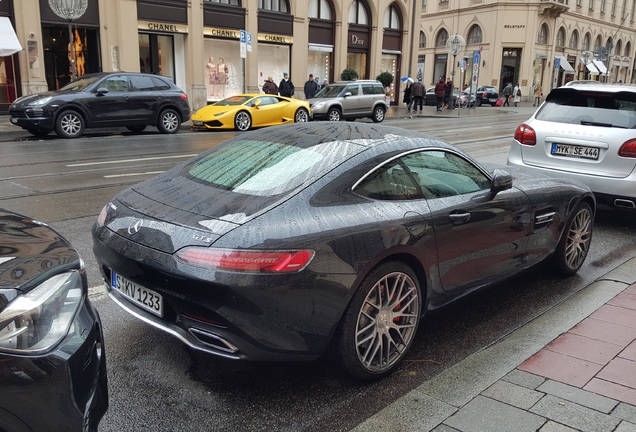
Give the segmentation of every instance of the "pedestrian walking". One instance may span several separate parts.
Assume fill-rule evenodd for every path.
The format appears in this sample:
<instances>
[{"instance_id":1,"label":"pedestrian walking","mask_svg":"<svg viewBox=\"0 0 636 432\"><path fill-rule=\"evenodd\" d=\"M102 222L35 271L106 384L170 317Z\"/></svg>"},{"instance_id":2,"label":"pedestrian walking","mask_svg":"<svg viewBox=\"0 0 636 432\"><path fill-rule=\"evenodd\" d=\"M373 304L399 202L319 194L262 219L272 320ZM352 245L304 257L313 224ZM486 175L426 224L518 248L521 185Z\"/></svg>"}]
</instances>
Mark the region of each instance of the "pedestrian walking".
<instances>
[{"instance_id":1,"label":"pedestrian walking","mask_svg":"<svg viewBox=\"0 0 636 432\"><path fill-rule=\"evenodd\" d=\"M413 112L417 112L419 105L419 112L422 113L423 109L423 105L425 90L421 80L419 80L413 84L411 92L413 100Z\"/></svg>"},{"instance_id":2,"label":"pedestrian walking","mask_svg":"<svg viewBox=\"0 0 636 432\"><path fill-rule=\"evenodd\" d=\"M280 82L278 87L280 96L293 97L295 91L295 87L289 76L287 72L283 72L283 78Z\"/></svg>"},{"instance_id":3,"label":"pedestrian walking","mask_svg":"<svg viewBox=\"0 0 636 432\"><path fill-rule=\"evenodd\" d=\"M520 88L519 83L517 83L514 88L513 91L513 98L514 106L517 107L521 99L521 92Z\"/></svg>"},{"instance_id":4,"label":"pedestrian walking","mask_svg":"<svg viewBox=\"0 0 636 432\"><path fill-rule=\"evenodd\" d=\"M505 106L510 107L509 102L512 95L512 84L509 82L504 88L502 94L503 92L503 105L501 106Z\"/></svg>"},{"instance_id":5,"label":"pedestrian walking","mask_svg":"<svg viewBox=\"0 0 636 432\"><path fill-rule=\"evenodd\" d=\"M543 96L542 87L540 83L537 83L534 88L534 95L533 106L539 106L541 102L541 97Z\"/></svg>"},{"instance_id":6,"label":"pedestrian walking","mask_svg":"<svg viewBox=\"0 0 636 432\"><path fill-rule=\"evenodd\" d=\"M267 81L266 79L262 87L264 93L276 95L278 92L278 86L273 82L273 78L270 76L268 76Z\"/></svg>"},{"instance_id":7,"label":"pedestrian walking","mask_svg":"<svg viewBox=\"0 0 636 432\"><path fill-rule=\"evenodd\" d=\"M444 101L446 87L446 83L444 81L444 77L440 77L439 81L436 83L435 88L435 94L437 101L437 112L443 111L442 110L442 108Z\"/></svg>"},{"instance_id":8,"label":"pedestrian walking","mask_svg":"<svg viewBox=\"0 0 636 432\"><path fill-rule=\"evenodd\" d=\"M407 81L406 86L404 90L403 103L405 103L408 112L412 111L411 110L412 100L412 86L410 82L411 81Z\"/></svg>"},{"instance_id":9,"label":"pedestrian walking","mask_svg":"<svg viewBox=\"0 0 636 432\"><path fill-rule=\"evenodd\" d=\"M319 86L317 82L315 80L313 74L309 74L309 79L305 82L304 89L305 98L308 100L311 98L313 98L318 91L319 90Z\"/></svg>"},{"instance_id":10,"label":"pedestrian walking","mask_svg":"<svg viewBox=\"0 0 636 432\"><path fill-rule=\"evenodd\" d=\"M451 79L448 79L446 83L445 94L444 99L444 103L447 109L452 109L453 107L452 95L453 85Z\"/></svg>"}]
</instances>

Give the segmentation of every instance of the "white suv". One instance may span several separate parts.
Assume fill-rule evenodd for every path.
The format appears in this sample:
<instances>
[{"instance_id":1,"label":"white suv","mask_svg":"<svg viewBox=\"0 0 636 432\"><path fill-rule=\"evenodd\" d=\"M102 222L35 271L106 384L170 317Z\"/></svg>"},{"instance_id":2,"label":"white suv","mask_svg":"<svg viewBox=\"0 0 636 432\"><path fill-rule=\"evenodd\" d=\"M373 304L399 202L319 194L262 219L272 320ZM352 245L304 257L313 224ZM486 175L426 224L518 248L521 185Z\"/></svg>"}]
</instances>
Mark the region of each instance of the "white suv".
<instances>
[{"instance_id":1,"label":"white suv","mask_svg":"<svg viewBox=\"0 0 636 432\"><path fill-rule=\"evenodd\" d=\"M521 166L557 177L564 177L576 179L588 185L595 194L598 204L607 207L636 209L636 86L621 84L595 84L587 82L569 84L551 91L544 103L530 119L517 128L508 156L508 164Z\"/></svg>"},{"instance_id":2,"label":"white suv","mask_svg":"<svg viewBox=\"0 0 636 432\"><path fill-rule=\"evenodd\" d=\"M320 90L314 98L309 99L313 119L326 119L332 121L339 121L343 119L352 120L358 118L370 117L374 122L383 122L388 106L385 91L381 83L375 80L359 80L355 81L341 81L330 84Z\"/></svg>"}]
</instances>

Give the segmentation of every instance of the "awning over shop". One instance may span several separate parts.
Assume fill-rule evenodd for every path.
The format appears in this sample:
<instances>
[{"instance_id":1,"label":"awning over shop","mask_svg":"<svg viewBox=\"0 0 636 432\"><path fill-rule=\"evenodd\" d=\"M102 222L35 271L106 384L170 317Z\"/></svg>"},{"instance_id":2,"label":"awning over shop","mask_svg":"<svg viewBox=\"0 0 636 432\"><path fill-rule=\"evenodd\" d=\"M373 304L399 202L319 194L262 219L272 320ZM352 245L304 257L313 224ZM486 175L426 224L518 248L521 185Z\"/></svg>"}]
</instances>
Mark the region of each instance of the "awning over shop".
<instances>
[{"instance_id":1,"label":"awning over shop","mask_svg":"<svg viewBox=\"0 0 636 432\"><path fill-rule=\"evenodd\" d=\"M599 71L601 74L605 74L607 73L607 69L603 62L599 60L593 60L593 62L595 66Z\"/></svg>"},{"instance_id":2,"label":"awning over shop","mask_svg":"<svg viewBox=\"0 0 636 432\"><path fill-rule=\"evenodd\" d=\"M586 67L591 74L592 75L599 75L599 71L596 68L592 62L586 64Z\"/></svg>"},{"instance_id":3,"label":"awning over shop","mask_svg":"<svg viewBox=\"0 0 636 432\"><path fill-rule=\"evenodd\" d=\"M573 73L575 72L571 65L569 63L567 59L563 56L557 56L555 57L559 59L559 64L560 68L564 70L567 73Z\"/></svg>"},{"instance_id":4,"label":"awning over shop","mask_svg":"<svg viewBox=\"0 0 636 432\"><path fill-rule=\"evenodd\" d=\"M8 17L0 17L0 57L10 56L11 55L22 50L22 48L11 23Z\"/></svg>"}]
</instances>

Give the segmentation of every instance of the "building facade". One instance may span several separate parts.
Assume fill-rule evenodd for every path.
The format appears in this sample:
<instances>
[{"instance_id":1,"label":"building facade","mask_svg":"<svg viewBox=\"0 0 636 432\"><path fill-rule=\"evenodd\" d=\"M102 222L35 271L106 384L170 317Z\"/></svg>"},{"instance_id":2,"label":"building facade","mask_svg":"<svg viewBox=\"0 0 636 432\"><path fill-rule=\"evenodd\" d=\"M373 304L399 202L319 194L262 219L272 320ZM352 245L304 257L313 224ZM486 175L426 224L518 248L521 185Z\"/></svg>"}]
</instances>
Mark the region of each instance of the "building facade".
<instances>
[{"instance_id":1,"label":"building facade","mask_svg":"<svg viewBox=\"0 0 636 432\"><path fill-rule=\"evenodd\" d=\"M520 84L523 96L532 95L534 86L539 83L546 92L573 79L591 79L606 82L635 82L634 69L636 43L635 16L636 0L442 0L436 1L422 0L418 58L418 66L426 84L432 86L441 76L452 77L453 66L456 72L452 82L463 86L495 86L500 92L507 83ZM465 49L453 59L446 46L449 39L457 34L465 40Z\"/></svg>"},{"instance_id":2,"label":"building facade","mask_svg":"<svg viewBox=\"0 0 636 432\"><path fill-rule=\"evenodd\" d=\"M73 61L77 76L100 71L142 71L171 77L188 95L193 108L197 109L213 101L242 92L259 92L265 79L271 76L277 84L288 71L296 87L295 97L304 98L302 88L310 73L322 83L338 80L345 67L355 69L361 78L374 78L386 70L394 75L393 94L400 95L400 78L416 68L418 49L413 29L420 27L415 17L421 16L421 0L88 0L85 14L70 23L54 13L47 0L0 0L0 15L8 17L23 48L19 53L0 58L4 78L11 74L11 92L5 84L5 98L0 100L0 112L6 112L9 103L22 95L60 88L71 80Z\"/></svg>"}]
</instances>

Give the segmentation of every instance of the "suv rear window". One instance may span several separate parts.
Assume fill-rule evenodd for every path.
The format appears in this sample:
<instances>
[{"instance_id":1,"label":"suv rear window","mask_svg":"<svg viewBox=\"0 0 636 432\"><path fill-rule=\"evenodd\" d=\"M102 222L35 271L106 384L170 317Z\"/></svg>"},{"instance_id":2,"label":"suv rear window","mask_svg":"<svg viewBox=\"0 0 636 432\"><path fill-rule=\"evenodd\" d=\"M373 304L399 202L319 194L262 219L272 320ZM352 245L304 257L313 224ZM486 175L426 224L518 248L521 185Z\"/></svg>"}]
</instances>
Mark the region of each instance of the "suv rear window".
<instances>
[{"instance_id":1,"label":"suv rear window","mask_svg":"<svg viewBox=\"0 0 636 432\"><path fill-rule=\"evenodd\" d=\"M621 92L605 92L597 90L581 90L564 87L552 91L548 96L542 109L536 114L536 118L540 120L564 123L608 127L614 127L631 129L636 127L636 92L625 91Z\"/></svg>"},{"instance_id":2,"label":"suv rear window","mask_svg":"<svg viewBox=\"0 0 636 432\"><path fill-rule=\"evenodd\" d=\"M364 95L380 94L384 94L384 90L382 86L381 85L367 84L362 84L362 91Z\"/></svg>"}]
</instances>

